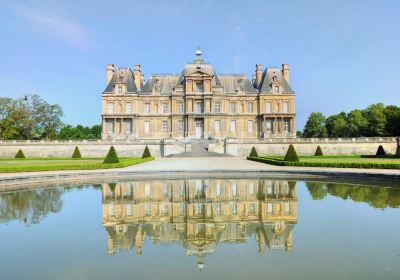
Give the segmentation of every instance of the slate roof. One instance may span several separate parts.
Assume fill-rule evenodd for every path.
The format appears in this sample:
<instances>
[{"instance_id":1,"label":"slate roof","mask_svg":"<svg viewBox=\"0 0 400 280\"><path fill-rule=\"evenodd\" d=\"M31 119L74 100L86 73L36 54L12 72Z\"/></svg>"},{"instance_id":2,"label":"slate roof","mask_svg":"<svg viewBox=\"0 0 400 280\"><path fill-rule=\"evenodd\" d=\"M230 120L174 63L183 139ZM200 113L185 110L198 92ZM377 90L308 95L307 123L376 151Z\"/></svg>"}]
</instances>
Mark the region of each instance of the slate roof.
<instances>
[{"instance_id":1,"label":"slate roof","mask_svg":"<svg viewBox=\"0 0 400 280\"><path fill-rule=\"evenodd\" d=\"M272 93L271 85L273 82L274 76L276 81L278 81L282 90L282 93L295 93L292 89L289 84L283 76L282 72L276 67L270 67L265 70L264 71L262 75L262 81L260 89L261 92Z\"/></svg>"},{"instance_id":2,"label":"slate roof","mask_svg":"<svg viewBox=\"0 0 400 280\"><path fill-rule=\"evenodd\" d=\"M137 92L137 88L135 84L134 78L134 74L130 68L119 68L115 71L113 79L110 82L106 87L106 88L103 93L114 93L114 87L115 83L120 82L122 82L126 84L127 88L127 93L135 93Z\"/></svg>"}]
</instances>

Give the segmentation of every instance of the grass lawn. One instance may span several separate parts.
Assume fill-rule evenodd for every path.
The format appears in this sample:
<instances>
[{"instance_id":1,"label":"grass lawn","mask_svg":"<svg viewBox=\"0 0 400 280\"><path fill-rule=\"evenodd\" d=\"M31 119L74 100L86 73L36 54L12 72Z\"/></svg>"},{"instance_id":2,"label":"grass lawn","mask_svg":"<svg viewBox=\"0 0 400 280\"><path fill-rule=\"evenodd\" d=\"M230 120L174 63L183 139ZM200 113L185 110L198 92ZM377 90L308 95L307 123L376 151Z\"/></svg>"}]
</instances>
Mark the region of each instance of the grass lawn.
<instances>
[{"instance_id":1,"label":"grass lawn","mask_svg":"<svg viewBox=\"0 0 400 280\"><path fill-rule=\"evenodd\" d=\"M81 170L100 169L119 168L137 164L155 159L151 157L146 159L138 158L119 158L120 162L111 164L103 164L103 158L83 158L79 159L65 158L28 158L22 159L4 158L0 159L0 173L19 172L42 171L69 170Z\"/></svg>"},{"instance_id":2,"label":"grass lawn","mask_svg":"<svg viewBox=\"0 0 400 280\"><path fill-rule=\"evenodd\" d=\"M256 158L252 158L248 157L249 160L257 161L274 165L285 166L298 166L321 167L327 167L350 168L372 168L395 169L400 169L400 158L390 158L392 157L384 158L364 157L357 155L337 155L333 156L299 156L299 162L287 162L283 160L285 158L282 156L260 156Z\"/></svg>"}]
</instances>

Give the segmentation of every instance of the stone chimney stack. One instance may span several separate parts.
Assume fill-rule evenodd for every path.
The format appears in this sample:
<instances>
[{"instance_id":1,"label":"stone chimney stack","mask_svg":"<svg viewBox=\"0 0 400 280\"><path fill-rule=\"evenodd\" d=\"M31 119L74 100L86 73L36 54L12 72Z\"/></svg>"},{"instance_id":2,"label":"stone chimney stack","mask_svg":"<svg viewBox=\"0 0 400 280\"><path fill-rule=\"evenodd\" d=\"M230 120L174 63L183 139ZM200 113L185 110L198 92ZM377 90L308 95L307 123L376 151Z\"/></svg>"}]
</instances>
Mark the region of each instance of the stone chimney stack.
<instances>
[{"instance_id":1,"label":"stone chimney stack","mask_svg":"<svg viewBox=\"0 0 400 280\"><path fill-rule=\"evenodd\" d=\"M108 64L107 67L107 76L106 85L108 85L112 80L114 76L114 64Z\"/></svg>"},{"instance_id":2,"label":"stone chimney stack","mask_svg":"<svg viewBox=\"0 0 400 280\"><path fill-rule=\"evenodd\" d=\"M287 64L282 64L282 72L283 76L285 79L289 84L290 85L289 69L289 65Z\"/></svg>"},{"instance_id":3,"label":"stone chimney stack","mask_svg":"<svg viewBox=\"0 0 400 280\"><path fill-rule=\"evenodd\" d=\"M136 87L138 91L141 89L142 83L142 76L140 68L140 64L135 64L134 77Z\"/></svg>"},{"instance_id":4,"label":"stone chimney stack","mask_svg":"<svg viewBox=\"0 0 400 280\"><path fill-rule=\"evenodd\" d=\"M262 76L262 65L260 64L256 64L255 79L255 84L256 88L260 88L261 84Z\"/></svg>"}]
</instances>

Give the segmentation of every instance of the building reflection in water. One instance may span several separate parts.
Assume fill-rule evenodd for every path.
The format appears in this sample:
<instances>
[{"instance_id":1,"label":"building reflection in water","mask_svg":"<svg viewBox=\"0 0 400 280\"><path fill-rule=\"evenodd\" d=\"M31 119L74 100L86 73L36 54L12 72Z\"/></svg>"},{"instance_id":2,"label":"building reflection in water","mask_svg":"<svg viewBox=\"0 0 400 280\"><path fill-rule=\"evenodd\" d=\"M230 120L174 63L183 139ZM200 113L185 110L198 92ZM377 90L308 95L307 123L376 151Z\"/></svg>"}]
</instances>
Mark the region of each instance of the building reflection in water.
<instances>
[{"instance_id":1,"label":"building reflection in water","mask_svg":"<svg viewBox=\"0 0 400 280\"><path fill-rule=\"evenodd\" d=\"M103 224L108 234L108 252L111 256L117 251L135 249L138 255L142 255L142 246L146 238L150 238L154 244L169 244L174 243L181 244L186 250L187 254L195 256L200 270L204 265L204 257L215 252L218 243L222 242L231 243L244 243L254 234L259 247L259 252L263 254L266 246L271 250L284 250L289 251L293 248L292 235L292 230L297 221L297 208L296 185L295 181L249 179L215 179L195 180L175 180L139 181L102 184L102 206Z\"/></svg>"}]
</instances>

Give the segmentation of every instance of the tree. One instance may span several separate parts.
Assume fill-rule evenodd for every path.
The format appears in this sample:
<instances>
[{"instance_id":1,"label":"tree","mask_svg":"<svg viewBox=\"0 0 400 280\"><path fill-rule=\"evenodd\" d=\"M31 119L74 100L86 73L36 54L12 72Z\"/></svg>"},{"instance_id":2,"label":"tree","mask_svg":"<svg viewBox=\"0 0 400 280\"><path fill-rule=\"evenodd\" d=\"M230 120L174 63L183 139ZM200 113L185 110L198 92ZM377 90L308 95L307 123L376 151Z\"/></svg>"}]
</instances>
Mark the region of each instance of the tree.
<instances>
[{"instance_id":1,"label":"tree","mask_svg":"<svg viewBox=\"0 0 400 280\"><path fill-rule=\"evenodd\" d=\"M348 130L348 123L346 113L342 112L341 113L337 115L333 115L328 117L325 122L325 126L329 137L346 137L349 135Z\"/></svg>"},{"instance_id":2,"label":"tree","mask_svg":"<svg viewBox=\"0 0 400 280\"><path fill-rule=\"evenodd\" d=\"M400 107L398 107L393 105L389 105L384 109L384 113L386 118L386 126L385 128L387 137L388 136L400 136Z\"/></svg>"},{"instance_id":3,"label":"tree","mask_svg":"<svg viewBox=\"0 0 400 280\"><path fill-rule=\"evenodd\" d=\"M142 157L143 158L147 158L151 157L151 154L149 149L147 145L146 146L143 152Z\"/></svg>"},{"instance_id":4,"label":"tree","mask_svg":"<svg viewBox=\"0 0 400 280\"><path fill-rule=\"evenodd\" d=\"M73 158L81 158L81 154L79 149L78 146L76 146L73 152L72 157Z\"/></svg>"},{"instance_id":5,"label":"tree","mask_svg":"<svg viewBox=\"0 0 400 280\"><path fill-rule=\"evenodd\" d=\"M380 157L384 157L386 156L386 152L383 147L384 146L380 145L377 150L376 155L376 156Z\"/></svg>"},{"instance_id":6,"label":"tree","mask_svg":"<svg viewBox=\"0 0 400 280\"><path fill-rule=\"evenodd\" d=\"M367 134L366 136L374 137L379 136L384 136L386 133L386 121L385 108L383 104L384 103L376 103L378 104L373 104L366 108L364 112L365 116L368 121Z\"/></svg>"},{"instance_id":7,"label":"tree","mask_svg":"<svg viewBox=\"0 0 400 280\"><path fill-rule=\"evenodd\" d=\"M295 162L299 162L299 159L296 151L293 145L289 145L289 147L284 159L286 161Z\"/></svg>"},{"instance_id":8,"label":"tree","mask_svg":"<svg viewBox=\"0 0 400 280\"><path fill-rule=\"evenodd\" d=\"M327 133L325 125L325 118L322 113L318 112L314 112L312 113L311 113L308 119L304 129L303 136L308 138L313 137L327 137Z\"/></svg>"},{"instance_id":9,"label":"tree","mask_svg":"<svg viewBox=\"0 0 400 280\"><path fill-rule=\"evenodd\" d=\"M254 146L253 146L249 155L249 157L258 157L258 154Z\"/></svg>"},{"instance_id":10,"label":"tree","mask_svg":"<svg viewBox=\"0 0 400 280\"><path fill-rule=\"evenodd\" d=\"M119 159L116 152L114 147L112 146L111 146L103 162L103 164L119 163Z\"/></svg>"},{"instance_id":11,"label":"tree","mask_svg":"<svg viewBox=\"0 0 400 280\"><path fill-rule=\"evenodd\" d=\"M363 111L357 109L352 111L348 114L347 120L348 118L348 133L350 137L358 137L367 135L366 131L368 126L368 121L363 112Z\"/></svg>"},{"instance_id":12,"label":"tree","mask_svg":"<svg viewBox=\"0 0 400 280\"><path fill-rule=\"evenodd\" d=\"M16 158L25 158L25 156L21 149L19 149L16 154L15 157Z\"/></svg>"},{"instance_id":13,"label":"tree","mask_svg":"<svg viewBox=\"0 0 400 280\"><path fill-rule=\"evenodd\" d=\"M323 153L321 148L318 144L316 151L315 152L315 156L323 156Z\"/></svg>"}]
</instances>

